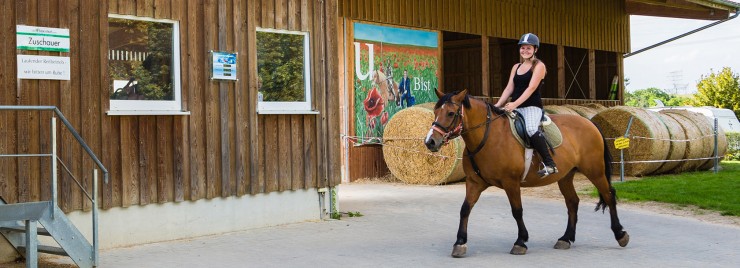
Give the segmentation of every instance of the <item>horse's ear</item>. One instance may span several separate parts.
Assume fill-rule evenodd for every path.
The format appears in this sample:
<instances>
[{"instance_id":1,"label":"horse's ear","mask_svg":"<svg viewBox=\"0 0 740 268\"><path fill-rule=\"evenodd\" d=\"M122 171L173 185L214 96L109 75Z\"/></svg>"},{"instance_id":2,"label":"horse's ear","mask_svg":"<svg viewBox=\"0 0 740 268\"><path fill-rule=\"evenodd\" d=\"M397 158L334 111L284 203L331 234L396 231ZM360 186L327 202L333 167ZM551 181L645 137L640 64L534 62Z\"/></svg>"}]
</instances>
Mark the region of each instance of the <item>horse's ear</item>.
<instances>
[{"instance_id":1,"label":"horse's ear","mask_svg":"<svg viewBox=\"0 0 740 268\"><path fill-rule=\"evenodd\" d=\"M458 103L462 103L468 93L468 91L469 90L465 89L461 91L454 96L453 95L453 100Z\"/></svg>"},{"instance_id":2,"label":"horse's ear","mask_svg":"<svg viewBox=\"0 0 740 268\"><path fill-rule=\"evenodd\" d=\"M435 90L436 96L437 94L438 99L442 99L442 98L444 95L445 94L438 89L440 88L436 88Z\"/></svg>"}]
</instances>

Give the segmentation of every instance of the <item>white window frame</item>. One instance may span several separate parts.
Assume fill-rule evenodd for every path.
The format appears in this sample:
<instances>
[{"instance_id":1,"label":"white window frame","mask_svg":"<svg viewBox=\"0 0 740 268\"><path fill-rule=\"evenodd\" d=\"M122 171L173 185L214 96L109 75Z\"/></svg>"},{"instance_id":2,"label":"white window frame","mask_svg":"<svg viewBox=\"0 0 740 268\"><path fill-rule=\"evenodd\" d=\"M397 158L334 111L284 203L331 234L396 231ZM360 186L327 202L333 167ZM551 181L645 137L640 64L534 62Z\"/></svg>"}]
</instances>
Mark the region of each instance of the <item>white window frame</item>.
<instances>
[{"instance_id":1,"label":"white window frame","mask_svg":"<svg viewBox=\"0 0 740 268\"><path fill-rule=\"evenodd\" d=\"M168 23L173 25L173 48L173 80L174 100L165 101L161 100L116 100L110 99L110 108L109 115L144 115L167 114L188 114L182 111L181 81L180 40L179 21L164 19L156 19L152 18L127 15L112 14L108 14L108 18L112 18L132 20L157 22L162 23Z\"/></svg>"},{"instance_id":2,"label":"white window frame","mask_svg":"<svg viewBox=\"0 0 740 268\"><path fill-rule=\"evenodd\" d=\"M282 30L256 27L257 32L265 32L287 34L300 35L304 37L304 87L305 101L299 102L284 102L264 101L258 100L258 107L257 112L261 114L317 114L317 111L312 111L311 84L311 80L310 71L311 67L310 62L310 38L308 32ZM258 69L256 73L260 73Z\"/></svg>"}]
</instances>

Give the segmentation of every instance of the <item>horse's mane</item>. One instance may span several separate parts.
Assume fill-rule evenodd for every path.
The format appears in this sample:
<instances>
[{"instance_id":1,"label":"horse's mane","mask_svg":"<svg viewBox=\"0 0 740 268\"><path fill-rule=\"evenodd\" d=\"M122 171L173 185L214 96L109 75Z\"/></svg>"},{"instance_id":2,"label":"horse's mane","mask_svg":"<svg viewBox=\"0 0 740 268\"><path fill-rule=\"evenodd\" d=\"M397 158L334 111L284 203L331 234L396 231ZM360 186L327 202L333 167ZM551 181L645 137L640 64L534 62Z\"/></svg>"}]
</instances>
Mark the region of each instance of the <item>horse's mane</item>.
<instances>
[{"instance_id":1,"label":"horse's mane","mask_svg":"<svg viewBox=\"0 0 740 268\"><path fill-rule=\"evenodd\" d=\"M446 94L441 98L439 99L434 108L435 110L442 106L443 104L448 102L452 102L452 97L458 94L459 94L460 91L456 91L451 93ZM485 102L489 107L490 105L491 110L497 115L505 114L505 111L503 109L496 107L491 103L487 102ZM465 97L462 102L463 107L467 108L471 108L470 100L469 98L470 94L466 94Z\"/></svg>"},{"instance_id":2,"label":"horse's mane","mask_svg":"<svg viewBox=\"0 0 740 268\"><path fill-rule=\"evenodd\" d=\"M434 109L436 110L436 109L440 108L443 104L448 102L453 103L452 101L452 97L460 93L460 91L453 91L455 92L445 94L445 95L441 97L435 105ZM467 108L471 107L470 103L469 96L470 95L466 94L462 102L463 107Z\"/></svg>"}]
</instances>

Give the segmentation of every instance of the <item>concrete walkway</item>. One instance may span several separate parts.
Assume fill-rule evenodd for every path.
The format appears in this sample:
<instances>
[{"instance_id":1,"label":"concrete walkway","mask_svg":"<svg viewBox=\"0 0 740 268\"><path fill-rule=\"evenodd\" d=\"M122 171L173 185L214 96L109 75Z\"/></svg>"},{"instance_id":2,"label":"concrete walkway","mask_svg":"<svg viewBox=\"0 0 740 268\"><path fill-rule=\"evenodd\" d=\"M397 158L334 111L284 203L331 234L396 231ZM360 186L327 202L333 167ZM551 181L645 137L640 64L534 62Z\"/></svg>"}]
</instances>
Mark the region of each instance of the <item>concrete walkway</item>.
<instances>
[{"instance_id":1,"label":"concrete walkway","mask_svg":"<svg viewBox=\"0 0 740 268\"><path fill-rule=\"evenodd\" d=\"M459 209L464 196L464 185L436 186L413 186L393 184L343 184L339 190L340 211L360 211L364 217L344 217L338 221L311 222L251 230L214 236L101 251L101 267L394 267L659 267L740 267L740 228L707 223L692 219L632 209L620 209L620 219L632 238L626 249L619 247L610 230L608 213L593 213L594 202L581 202L576 243L568 250L556 250L552 247L565 230L566 210L562 201L524 197L524 214L530 237L528 254L514 257L508 253L516 237L516 226L503 190L491 188L484 193L472 212L469 229L468 256L462 259L452 259L450 254L457 230Z\"/></svg>"}]
</instances>

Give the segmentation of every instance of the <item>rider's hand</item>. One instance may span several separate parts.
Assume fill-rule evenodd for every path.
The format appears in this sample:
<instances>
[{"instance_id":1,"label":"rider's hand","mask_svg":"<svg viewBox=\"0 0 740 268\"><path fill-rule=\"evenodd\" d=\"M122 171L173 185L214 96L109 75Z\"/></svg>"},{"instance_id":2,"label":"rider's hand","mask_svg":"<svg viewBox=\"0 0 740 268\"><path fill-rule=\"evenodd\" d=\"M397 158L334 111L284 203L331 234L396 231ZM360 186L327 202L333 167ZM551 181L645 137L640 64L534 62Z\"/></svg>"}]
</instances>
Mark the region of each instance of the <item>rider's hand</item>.
<instances>
[{"instance_id":1,"label":"rider's hand","mask_svg":"<svg viewBox=\"0 0 740 268\"><path fill-rule=\"evenodd\" d=\"M516 103L510 102L508 103L504 106L504 110L511 112L512 111L516 109L517 107Z\"/></svg>"}]
</instances>

